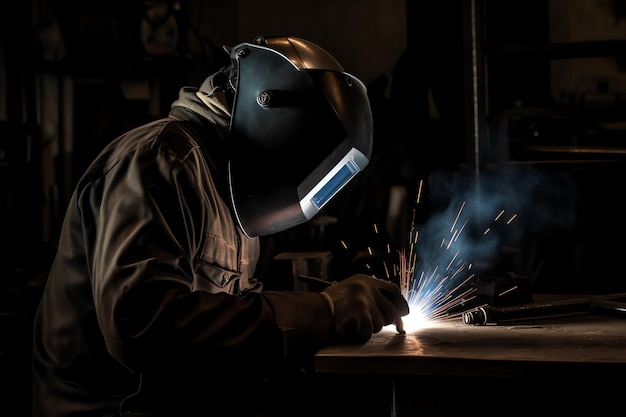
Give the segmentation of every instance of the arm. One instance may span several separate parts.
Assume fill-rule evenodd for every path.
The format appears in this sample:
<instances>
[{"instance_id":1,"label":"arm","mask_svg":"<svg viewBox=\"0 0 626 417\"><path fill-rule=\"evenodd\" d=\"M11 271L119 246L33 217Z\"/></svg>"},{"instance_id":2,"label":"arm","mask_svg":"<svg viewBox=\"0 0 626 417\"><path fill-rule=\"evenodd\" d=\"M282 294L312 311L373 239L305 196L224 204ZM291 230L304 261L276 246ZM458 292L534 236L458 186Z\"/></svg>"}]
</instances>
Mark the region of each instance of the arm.
<instances>
[{"instance_id":1,"label":"arm","mask_svg":"<svg viewBox=\"0 0 626 417\"><path fill-rule=\"evenodd\" d=\"M324 343L331 328L327 305L319 294L302 294L289 297L283 294L251 294L243 299L234 295L193 290L197 272L194 264L202 243L204 229L210 224L223 222L222 227L232 227L232 219L219 218L229 213L216 212L202 186L207 180L208 172L197 149L181 152L151 147L137 150L126 158L122 159L108 172L102 185L91 189L91 194L84 195L82 204L86 206L100 200L92 264L93 295L100 326L110 353L131 369L168 365L164 361L175 361L182 357L207 362L252 355L262 355L269 359L282 359L287 353ZM208 269L218 277L238 273L219 265L210 265ZM277 319L276 310L287 312L281 316L290 319ZM211 240L206 244L219 244L219 240Z\"/></svg>"}]
</instances>

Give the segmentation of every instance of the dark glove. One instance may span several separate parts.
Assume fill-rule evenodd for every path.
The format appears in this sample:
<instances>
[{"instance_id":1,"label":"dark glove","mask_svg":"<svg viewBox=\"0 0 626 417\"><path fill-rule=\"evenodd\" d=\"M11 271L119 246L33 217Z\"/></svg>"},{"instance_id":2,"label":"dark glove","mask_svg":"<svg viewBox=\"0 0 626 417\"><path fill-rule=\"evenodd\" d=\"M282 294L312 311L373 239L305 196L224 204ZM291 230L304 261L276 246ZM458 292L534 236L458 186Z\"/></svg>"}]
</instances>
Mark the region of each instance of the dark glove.
<instances>
[{"instance_id":1,"label":"dark glove","mask_svg":"<svg viewBox=\"0 0 626 417\"><path fill-rule=\"evenodd\" d=\"M329 295L334 307L334 314L337 342L344 343L363 343L369 340L373 333L379 332L383 326L391 324L401 317L409 314L409 307L398 286L390 282L377 279L364 274L357 274L326 288L323 292Z\"/></svg>"}]
</instances>

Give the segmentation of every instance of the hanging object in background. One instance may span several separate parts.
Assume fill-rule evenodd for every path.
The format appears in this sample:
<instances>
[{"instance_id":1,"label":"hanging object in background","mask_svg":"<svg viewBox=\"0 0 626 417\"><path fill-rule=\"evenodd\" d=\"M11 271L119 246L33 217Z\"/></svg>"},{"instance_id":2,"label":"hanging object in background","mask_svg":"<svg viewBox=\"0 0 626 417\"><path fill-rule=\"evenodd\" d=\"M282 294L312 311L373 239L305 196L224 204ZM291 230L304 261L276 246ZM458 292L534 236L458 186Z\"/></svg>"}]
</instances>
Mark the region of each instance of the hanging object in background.
<instances>
[{"instance_id":1,"label":"hanging object in background","mask_svg":"<svg viewBox=\"0 0 626 417\"><path fill-rule=\"evenodd\" d=\"M146 1L144 4L144 14L141 21L140 29L142 46L148 55L159 58L173 55L177 47L179 35L178 30L179 30L175 12L180 8L179 2L163 1Z\"/></svg>"}]
</instances>

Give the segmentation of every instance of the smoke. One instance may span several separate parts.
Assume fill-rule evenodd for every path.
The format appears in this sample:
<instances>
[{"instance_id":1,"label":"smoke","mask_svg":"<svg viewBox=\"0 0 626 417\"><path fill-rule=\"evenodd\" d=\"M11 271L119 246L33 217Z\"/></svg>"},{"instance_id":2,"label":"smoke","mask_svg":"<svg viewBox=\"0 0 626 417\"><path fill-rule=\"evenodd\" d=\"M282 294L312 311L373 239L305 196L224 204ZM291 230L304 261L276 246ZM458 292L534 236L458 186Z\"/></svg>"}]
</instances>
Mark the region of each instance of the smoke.
<instances>
[{"instance_id":1,"label":"smoke","mask_svg":"<svg viewBox=\"0 0 626 417\"><path fill-rule=\"evenodd\" d=\"M472 281L468 281L468 277L478 278L480 273L494 273L497 268L509 269L511 265L503 264L505 250L513 248L519 253L523 253L523 244L537 234L549 231L571 229L575 223L578 194L576 184L567 174L538 169L528 165L511 165L483 172L478 176L469 171L453 172L435 172L430 175L426 186L427 204L429 213L424 223L414 225L412 234L416 235L414 275L410 287L414 297L423 298L426 291L431 298L434 291L450 297L454 291L463 291ZM525 265L526 270L533 265Z\"/></svg>"}]
</instances>

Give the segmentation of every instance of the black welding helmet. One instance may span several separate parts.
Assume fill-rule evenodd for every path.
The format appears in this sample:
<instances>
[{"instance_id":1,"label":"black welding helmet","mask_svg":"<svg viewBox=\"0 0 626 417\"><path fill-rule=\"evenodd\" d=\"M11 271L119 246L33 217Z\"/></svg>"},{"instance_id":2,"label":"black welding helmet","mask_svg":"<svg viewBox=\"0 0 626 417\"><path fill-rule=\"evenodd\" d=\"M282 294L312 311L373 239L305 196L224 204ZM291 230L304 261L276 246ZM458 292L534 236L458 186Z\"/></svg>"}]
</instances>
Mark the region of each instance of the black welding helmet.
<instances>
[{"instance_id":1,"label":"black welding helmet","mask_svg":"<svg viewBox=\"0 0 626 417\"><path fill-rule=\"evenodd\" d=\"M231 135L231 154L229 162L229 187L235 215L240 226L248 237L268 235L293 227L309 220L369 162L372 150L373 130L371 110L364 84L357 78L345 72L341 65L326 51L314 43L299 38L289 37L264 38L258 37L253 42L236 45L230 51L233 68L230 82L235 91L230 129Z\"/></svg>"}]
</instances>

